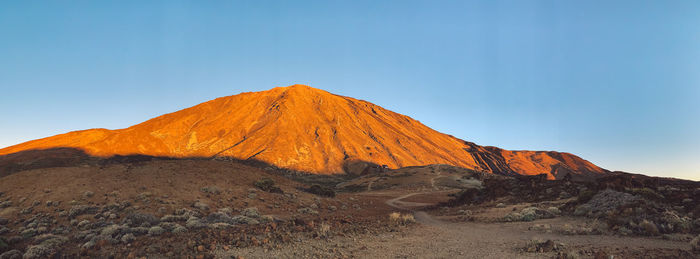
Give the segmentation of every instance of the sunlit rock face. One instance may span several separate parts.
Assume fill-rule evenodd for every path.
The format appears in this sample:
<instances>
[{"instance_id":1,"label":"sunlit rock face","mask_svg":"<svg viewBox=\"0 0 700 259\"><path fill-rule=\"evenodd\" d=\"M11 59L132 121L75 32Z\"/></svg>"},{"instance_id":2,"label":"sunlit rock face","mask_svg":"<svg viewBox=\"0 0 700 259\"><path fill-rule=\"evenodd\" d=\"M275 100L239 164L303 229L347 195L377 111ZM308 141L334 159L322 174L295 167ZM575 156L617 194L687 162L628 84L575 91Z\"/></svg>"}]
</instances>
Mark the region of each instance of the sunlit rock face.
<instances>
[{"instance_id":1,"label":"sunlit rock face","mask_svg":"<svg viewBox=\"0 0 700 259\"><path fill-rule=\"evenodd\" d=\"M359 173L371 165L385 165L390 168L432 164L446 164L495 173L532 175L545 173L551 179L569 174L584 176L595 176L607 171L572 154L553 152L529 151L510 151L492 147L483 147L436 131L411 118L385 109L372 103L334 94L304 85L295 85L287 87L279 87L266 91L245 93L219 98L176 112L160 116L128 128L115 130L97 129L77 131L28 142L2 149L0 156L26 150L65 147L81 149L89 155L102 156L140 154L156 156L253 159L286 168L318 174Z\"/></svg>"}]
</instances>

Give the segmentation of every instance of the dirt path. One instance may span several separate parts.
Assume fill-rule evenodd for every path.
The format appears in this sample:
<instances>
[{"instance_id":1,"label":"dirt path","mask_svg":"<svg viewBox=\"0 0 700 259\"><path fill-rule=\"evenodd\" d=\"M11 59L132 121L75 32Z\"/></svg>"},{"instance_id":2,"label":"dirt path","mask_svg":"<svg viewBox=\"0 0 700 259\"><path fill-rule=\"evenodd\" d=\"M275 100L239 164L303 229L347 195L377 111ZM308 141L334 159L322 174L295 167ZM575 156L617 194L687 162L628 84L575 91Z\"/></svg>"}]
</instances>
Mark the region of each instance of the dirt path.
<instances>
[{"instance_id":1,"label":"dirt path","mask_svg":"<svg viewBox=\"0 0 700 259\"><path fill-rule=\"evenodd\" d=\"M413 213L414 217L418 223L431 226L443 226L448 223L443 221L437 220L424 211L418 211Z\"/></svg>"},{"instance_id":2,"label":"dirt path","mask_svg":"<svg viewBox=\"0 0 700 259\"><path fill-rule=\"evenodd\" d=\"M436 185L435 184L435 180L439 178L443 177L441 172L438 171L438 172L437 176L431 178L430 180L430 184L433 189L437 189Z\"/></svg>"},{"instance_id":3,"label":"dirt path","mask_svg":"<svg viewBox=\"0 0 700 259\"><path fill-rule=\"evenodd\" d=\"M412 208L419 207L424 207L433 204L426 203L410 202L404 201L400 201L403 199L425 193L421 193L420 192L416 193L412 193L401 196L396 198L390 199L385 201L386 204L394 208L396 208L402 210L412 210Z\"/></svg>"},{"instance_id":4,"label":"dirt path","mask_svg":"<svg viewBox=\"0 0 700 259\"><path fill-rule=\"evenodd\" d=\"M407 202L401 200L426 192L416 192L389 199L384 203L396 209L412 211L418 225L398 232L392 232L375 235L365 235L338 237L327 240L307 240L285 245L279 249L269 250L256 247L237 249L217 254L216 258L228 258L233 255L249 258L340 258L344 257L363 258L552 258L556 252L542 253L527 253L520 250L531 240L550 240L564 244L566 249L574 249L607 248L612 251L620 251L616 249L641 251L642 256L650 249L668 250L673 249L690 250L689 243L641 237L625 237L594 235L564 235L553 233L543 233L527 230L534 224L561 224L581 219L563 217L532 222L496 223L466 222L456 223L443 221L417 209L430 204L413 202ZM635 258L628 254L624 256L616 256L613 258ZM592 256L582 256L578 258L592 258Z\"/></svg>"}]
</instances>

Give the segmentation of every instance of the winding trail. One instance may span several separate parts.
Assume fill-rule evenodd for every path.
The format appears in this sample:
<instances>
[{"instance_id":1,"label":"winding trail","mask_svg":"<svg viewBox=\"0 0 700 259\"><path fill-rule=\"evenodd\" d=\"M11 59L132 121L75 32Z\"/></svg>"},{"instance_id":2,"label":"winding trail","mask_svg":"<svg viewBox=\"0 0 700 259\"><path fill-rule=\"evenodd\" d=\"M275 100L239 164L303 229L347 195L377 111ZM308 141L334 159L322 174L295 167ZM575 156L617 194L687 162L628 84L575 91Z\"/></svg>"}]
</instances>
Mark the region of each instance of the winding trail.
<instances>
[{"instance_id":1,"label":"winding trail","mask_svg":"<svg viewBox=\"0 0 700 259\"><path fill-rule=\"evenodd\" d=\"M418 192L406 194L395 198L389 199L385 201L386 204L392 207L400 210L411 211L416 221L417 222L423 225L430 226L444 226L450 223L442 221L433 217L429 214L419 209L435 204L431 203L426 203L403 201L401 200L417 195L426 194L430 194L448 192L455 191L453 190L442 190L444 191L428 192Z\"/></svg>"},{"instance_id":2,"label":"winding trail","mask_svg":"<svg viewBox=\"0 0 700 259\"><path fill-rule=\"evenodd\" d=\"M402 210L407 210L411 211L413 206L414 207L423 207L428 206L434 204L427 203L409 202L400 200L405 199L416 195L429 193L431 192L417 192L415 193L410 193L396 198L390 199L385 201L386 204L394 208L396 208Z\"/></svg>"},{"instance_id":3,"label":"winding trail","mask_svg":"<svg viewBox=\"0 0 700 259\"><path fill-rule=\"evenodd\" d=\"M216 258L229 258L233 255L241 255L247 258L334 258L347 256L361 258L513 258L551 258L556 256L556 252L540 253L528 253L520 250L531 240L551 240L565 244L565 248L573 250L599 248L634 250L644 254L651 250L672 249L690 250L690 245L686 242L678 242L646 237L626 237L599 235L567 235L529 231L534 222L491 223L477 222L461 222L457 223L440 220L421 210L424 206L433 204L426 203L402 201L407 198L423 194L433 194L437 192L415 192L388 199L384 202L395 209L412 212L418 224L399 232L391 232L353 236L337 237L330 240L312 240L284 245L282 249L271 250L260 247L241 248L226 252L222 251ZM557 225L570 224L580 219L562 217L552 219L538 220L537 223ZM626 256L618 256L619 250L614 250L615 258L630 258L630 254ZM372 195L392 195L388 193L373 193Z\"/></svg>"}]
</instances>

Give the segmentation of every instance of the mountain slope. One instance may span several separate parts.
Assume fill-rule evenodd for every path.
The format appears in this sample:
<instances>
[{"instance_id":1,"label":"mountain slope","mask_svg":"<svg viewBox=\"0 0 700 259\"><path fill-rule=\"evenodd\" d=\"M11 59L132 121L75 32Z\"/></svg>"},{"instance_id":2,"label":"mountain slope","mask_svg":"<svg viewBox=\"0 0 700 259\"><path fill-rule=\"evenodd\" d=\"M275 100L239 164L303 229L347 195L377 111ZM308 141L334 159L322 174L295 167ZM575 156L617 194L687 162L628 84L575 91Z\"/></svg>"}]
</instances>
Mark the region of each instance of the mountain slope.
<instances>
[{"instance_id":1,"label":"mountain slope","mask_svg":"<svg viewBox=\"0 0 700 259\"><path fill-rule=\"evenodd\" d=\"M216 99L176 112L160 116L128 128L116 130L96 129L78 131L27 142L0 150L0 156L25 150L67 147L80 149L91 155L102 156L137 154L177 157L229 157L239 159L255 159L281 167L322 174L362 171L370 163L396 168L408 166L434 164L448 164L472 169L504 174L547 174L552 178L570 173L589 176L607 172L593 164L571 154L552 152L510 151L492 147L483 147L438 132L409 117L384 109L369 102L332 94L325 91L302 85L293 85L260 92L245 93Z\"/></svg>"}]
</instances>

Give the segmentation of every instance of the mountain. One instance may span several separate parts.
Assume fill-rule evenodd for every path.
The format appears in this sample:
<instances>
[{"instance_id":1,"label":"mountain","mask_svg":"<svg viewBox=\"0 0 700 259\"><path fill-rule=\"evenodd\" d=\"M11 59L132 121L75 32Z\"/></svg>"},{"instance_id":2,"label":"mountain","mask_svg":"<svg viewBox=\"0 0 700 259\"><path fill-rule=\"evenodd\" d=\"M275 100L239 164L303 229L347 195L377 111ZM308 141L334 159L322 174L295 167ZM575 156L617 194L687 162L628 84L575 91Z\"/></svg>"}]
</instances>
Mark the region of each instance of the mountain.
<instances>
[{"instance_id":1,"label":"mountain","mask_svg":"<svg viewBox=\"0 0 700 259\"><path fill-rule=\"evenodd\" d=\"M476 170L508 175L517 174L526 175L547 174L549 179L560 178L569 174L588 177L604 174L608 171L574 155L566 153L537 151L511 151L493 147L484 147L436 131L411 118L362 100L336 95L304 85L295 85L258 92L252 92L219 98L179 111L154 118L128 128L115 130L95 129L72 132L32 141L1 149L0 156L22 151L58 148L75 148L93 156L106 157L117 155L141 154L149 156L252 159L286 168L320 174L330 174L347 172L358 173L382 164L392 168L433 164L447 164Z\"/></svg>"}]
</instances>

